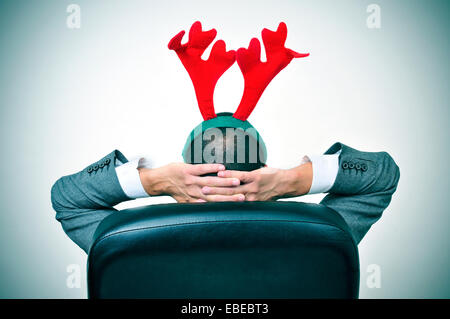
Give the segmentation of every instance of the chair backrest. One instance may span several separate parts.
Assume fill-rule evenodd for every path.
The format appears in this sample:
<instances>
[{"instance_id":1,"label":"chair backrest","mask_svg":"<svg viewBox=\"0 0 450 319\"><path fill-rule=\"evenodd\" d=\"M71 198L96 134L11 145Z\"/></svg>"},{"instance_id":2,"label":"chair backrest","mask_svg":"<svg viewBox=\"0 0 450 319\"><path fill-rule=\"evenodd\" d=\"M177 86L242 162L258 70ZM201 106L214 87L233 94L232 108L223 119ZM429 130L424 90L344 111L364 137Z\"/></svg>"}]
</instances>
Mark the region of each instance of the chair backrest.
<instances>
[{"instance_id":1,"label":"chair backrest","mask_svg":"<svg viewBox=\"0 0 450 319\"><path fill-rule=\"evenodd\" d=\"M120 211L106 218L97 229L94 242L88 255L88 297L93 298L357 298L359 289L359 260L357 247L344 221L338 213L324 206L294 202L246 202L234 203L165 204L142 207Z\"/></svg>"}]
</instances>

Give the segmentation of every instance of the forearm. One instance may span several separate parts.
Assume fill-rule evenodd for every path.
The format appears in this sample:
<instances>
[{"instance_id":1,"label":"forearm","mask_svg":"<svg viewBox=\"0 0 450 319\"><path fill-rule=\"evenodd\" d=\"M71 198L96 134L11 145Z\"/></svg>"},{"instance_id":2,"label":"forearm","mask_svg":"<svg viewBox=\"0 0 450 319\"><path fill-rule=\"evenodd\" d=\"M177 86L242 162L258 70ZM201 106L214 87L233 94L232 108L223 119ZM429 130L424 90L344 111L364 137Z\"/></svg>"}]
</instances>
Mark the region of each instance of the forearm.
<instances>
[{"instance_id":1,"label":"forearm","mask_svg":"<svg viewBox=\"0 0 450 319\"><path fill-rule=\"evenodd\" d=\"M109 208L129 199L123 191L120 185L115 172L114 162L118 157L122 162L127 160L118 150L112 152L100 160L94 163L77 173L62 177L56 181L51 190L51 198L54 209L58 212L67 212L73 210L79 211L84 209L88 210Z\"/></svg>"},{"instance_id":2,"label":"forearm","mask_svg":"<svg viewBox=\"0 0 450 319\"><path fill-rule=\"evenodd\" d=\"M308 162L293 168L285 170L280 170L279 175L277 186L279 195L276 197L281 198L287 198L300 196L304 195L308 193L311 187L313 176L312 162Z\"/></svg>"},{"instance_id":3,"label":"forearm","mask_svg":"<svg viewBox=\"0 0 450 319\"><path fill-rule=\"evenodd\" d=\"M51 190L51 197L52 205L56 213L56 218L61 224L67 235L79 246L86 252L87 252L91 244L92 237L98 224L107 216L115 212L113 206L121 202L129 199L123 192L120 186L115 173L114 163L117 158L123 162L126 160L120 152L114 151L103 158L75 174L62 177L56 181Z\"/></svg>"},{"instance_id":4,"label":"forearm","mask_svg":"<svg viewBox=\"0 0 450 319\"><path fill-rule=\"evenodd\" d=\"M396 189L400 176L400 172L398 167L395 162L389 154L384 152L362 152L337 142L328 152L334 152L337 148L342 149L341 155L339 161L339 171L334 184L329 193L321 202L321 204L331 208L340 214L350 227L353 237L358 244L370 228L382 215L385 210L388 206Z\"/></svg>"},{"instance_id":5,"label":"forearm","mask_svg":"<svg viewBox=\"0 0 450 319\"><path fill-rule=\"evenodd\" d=\"M170 184L170 178L168 172L165 172L166 167L161 167L155 168L150 169L146 168L139 168L139 175L142 185L147 193L151 196L169 195L170 191L169 192Z\"/></svg>"},{"instance_id":6,"label":"forearm","mask_svg":"<svg viewBox=\"0 0 450 319\"><path fill-rule=\"evenodd\" d=\"M371 194L384 191L393 187L395 188L398 182L399 176L399 169L395 162L389 154L385 152L370 152L360 151L340 143L336 143L329 151L333 152L337 148L341 148L342 152L339 158L339 169L334 184L328 193L343 195L356 195Z\"/></svg>"}]
</instances>

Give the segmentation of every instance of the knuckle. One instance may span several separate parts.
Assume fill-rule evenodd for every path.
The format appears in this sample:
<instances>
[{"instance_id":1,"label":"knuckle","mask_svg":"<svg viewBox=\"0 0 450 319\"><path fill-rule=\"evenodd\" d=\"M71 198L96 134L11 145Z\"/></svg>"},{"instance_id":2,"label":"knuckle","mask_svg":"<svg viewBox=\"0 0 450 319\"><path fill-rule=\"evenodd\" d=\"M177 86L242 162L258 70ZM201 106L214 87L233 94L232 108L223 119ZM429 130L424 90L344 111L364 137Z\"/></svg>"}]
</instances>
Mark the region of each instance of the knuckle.
<instances>
[{"instance_id":1,"label":"knuckle","mask_svg":"<svg viewBox=\"0 0 450 319\"><path fill-rule=\"evenodd\" d=\"M185 177L186 176L190 175L190 169L187 167L183 167L181 170L181 175L182 173Z\"/></svg>"},{"instance_id":2,"label":"knuckle","mask_svg":"<svg viewBox=\"0 0 450 319\"><path fill-rule=\"evenodd\" d=\"M233 186L233 182L232 179L228 179L224 180L218 180L218 186L224 187L228 187Z\"/></svg>"},{"instance_id":3,"label":"knuckle","mask_svg":"<svg viewBox=\"0 0 450 319\"><path fill-rule=\"evenodd\" d=\"M222 186L233 186L233 179L226 179L228 180L224 180L221 182Z\"/></svg>"},{"instance_id":4,"label":"knuckle","mask_svg":"<svg viewBox=\"0 0 450 319\"><path fill-rule=\"evenodd\" d=\"M206 186L205 186L201 188L201 191L203 194L214 195L216 191L215 191L214 187Z\"/></svg>"},{"instance_id":5,"label":"knuckle","mask_svg":"<svg viewBox=\"0 0 450 319\"><path fill-rule=\"evenodd\" d=\"M185 185L192 185L194 181L192 177L193 176L187 175L184 177L184 181Z\"/></svg>"},{"instance_id":6,"label":"knuckle","mask_svg":"<svg viewBox=\"0 0 450 319\"><path fill-rule=\"evenodd\" d=\"M232 172L226 170L222 172L223 176L223 177L232 178L230 177L235 177L233 173L232 175Z\"/></svg>"},{"instance_id":7,"label":"knuckle","mask_svg":"<svg viewBox=\"0 0 450 319\"><path fill-rule=\"evenodd\" d=\"M208 201L213 202L218 201L218 196L216 195L209 195L208 197Z\"/></svg>"},{"instance_id":8,"label":"knuckle","mask_svg":"<svg viewBox=\"0 0 450 319\"><path fill-rule=\"evenodd\" d=\"M196 187L191 186L187 188L187 195L191 197L197 196L198 195L198 191Z\"/></svg>"}]
</instances>

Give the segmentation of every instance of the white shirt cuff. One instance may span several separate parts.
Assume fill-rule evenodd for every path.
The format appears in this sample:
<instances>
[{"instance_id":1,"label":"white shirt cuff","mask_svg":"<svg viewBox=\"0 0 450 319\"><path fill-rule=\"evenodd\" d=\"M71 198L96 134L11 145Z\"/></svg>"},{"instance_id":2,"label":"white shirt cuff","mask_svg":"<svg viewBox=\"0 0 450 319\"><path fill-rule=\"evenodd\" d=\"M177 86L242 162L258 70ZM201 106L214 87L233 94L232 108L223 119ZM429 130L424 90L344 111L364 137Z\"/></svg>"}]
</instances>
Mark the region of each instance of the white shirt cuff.
<instances>
[{"instance_id":1,"label":"white shirt cuff","mask_svg":"<svg viewBox=\"0 0 450 319\"><path fill-rule=\"evenodd\" d=\"M313 176L312 185L308 194L312 194L325 193L329 191L335 182L339 167L339 159L340 151L336 152L338 153L326 155L306 156L303 158L303 162L312 162Z\"/></svg>"},{"instance_id":2,"label":"white shirt cuff","mask_svg":"<svg viewBox=\"0 0 450 319\"><path fill-rule=\"evenodd\" d=\"M134 199L141 198L150 196L145 192L140 179L138 168L143 167L149 168L151 166L149 161L145 158L136 158L124 164L118 163L117 162L118 166L116 166L116 173L121 187L125 194L130 198Z\"/></svg>"}]
</instances>

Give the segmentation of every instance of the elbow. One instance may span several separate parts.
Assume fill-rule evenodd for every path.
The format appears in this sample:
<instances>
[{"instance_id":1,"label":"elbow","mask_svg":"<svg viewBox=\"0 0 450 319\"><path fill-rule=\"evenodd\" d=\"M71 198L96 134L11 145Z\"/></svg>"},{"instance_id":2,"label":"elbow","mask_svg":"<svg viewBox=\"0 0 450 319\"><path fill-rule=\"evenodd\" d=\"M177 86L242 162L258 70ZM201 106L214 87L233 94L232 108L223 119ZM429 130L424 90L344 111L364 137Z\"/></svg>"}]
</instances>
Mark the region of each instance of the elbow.
<instances>
[{"instance_id":1,"label":"elbow","mask_svg":"<svg viewBox=\"0 0 450 319\"><path fill-rule=\"evenodd\" d=\"M58 208L60 208L60 199L61 195L59 186L60 182L60 179L58 179L53 185L51 189L51 200L52 206L55 211L58 211Z\"/></svg>"},{"instance_id":2,"label":"elbow","mask_svg":"<svg viewBox=\"0 0 450 319\"><path fill-rule=\"evenodd\" d=\"M395 161L389 153L385 152L383 152L383 167L382 178L385 182L385 187L391 191L393 194L397 188L398 183L400 178L400 171L399 167Z\"/></svg>"},{"instance_id":3,"label":"elbow","mask_svg":"<svg viewBox=\"0 0 450 319\"><path fill-rule=\"evenodd\" d=\"M63 191L64 187L62 186L63 182L62 178L59 178L53 185L51 189L51 203L53 208L56 213L56 219L60 221L60 215L61 215L63 211L67 210L69 206L66 198L64 195Z\"/></svg>"}]
</instances>

